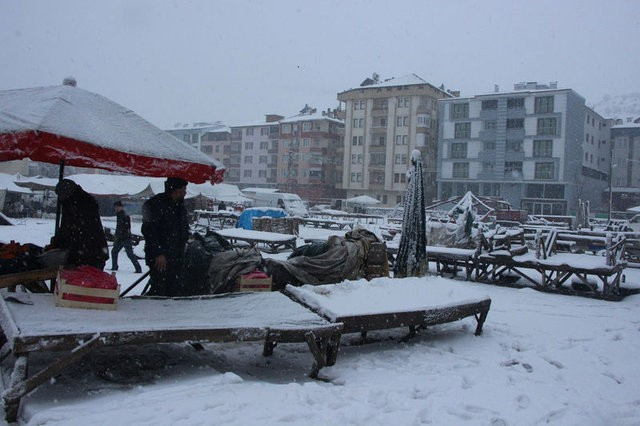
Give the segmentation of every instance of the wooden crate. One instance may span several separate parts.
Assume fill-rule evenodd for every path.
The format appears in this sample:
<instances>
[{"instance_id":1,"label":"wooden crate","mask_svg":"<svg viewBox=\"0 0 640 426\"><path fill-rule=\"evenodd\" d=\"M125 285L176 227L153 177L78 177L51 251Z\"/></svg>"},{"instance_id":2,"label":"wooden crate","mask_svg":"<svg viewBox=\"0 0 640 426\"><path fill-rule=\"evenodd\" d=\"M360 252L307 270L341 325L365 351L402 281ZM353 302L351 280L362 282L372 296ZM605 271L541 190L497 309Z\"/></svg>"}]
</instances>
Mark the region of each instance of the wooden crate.
<instances>
[{"instance_id":1,"label":"wooden crate","mask_svg":"<svg viewBox=\"0 0 640 426\"><path fill-rule=\"evenodd\" d=\"M271 291L272 285L272 277L264 278L249 278L244 276L240 276L236 282L235 291L250 292L267 291Z\"/></svg>"},{"instance_id":2,"label":"wooden crate","mask_svg":"<svg viewBox=\"0 0 640 426\"><path fill-rule=\"evenodd\" d=\"M119 297L120 289L120 285L115 289L107 289L93 288L69 284L63 279L58 276L55 288L55 305L59 307L79 308L84 309L117 310L117 301ZM96 297L100 298L111 299L111 301L99 302L87 300L69 300L64 298L65 295L81 296Z\"/></svg>"}]
</instances>

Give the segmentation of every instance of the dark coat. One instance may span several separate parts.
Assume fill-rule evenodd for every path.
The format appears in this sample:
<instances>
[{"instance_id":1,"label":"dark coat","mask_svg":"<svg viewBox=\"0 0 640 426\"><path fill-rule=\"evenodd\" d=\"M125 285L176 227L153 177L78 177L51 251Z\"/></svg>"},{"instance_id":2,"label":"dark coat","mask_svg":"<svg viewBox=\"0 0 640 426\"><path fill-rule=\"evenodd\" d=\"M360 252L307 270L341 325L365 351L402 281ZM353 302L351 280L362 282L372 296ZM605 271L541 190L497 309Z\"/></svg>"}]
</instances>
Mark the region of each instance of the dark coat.
<instances>
[{"instance_id":1,"label":"dark coat","mask_svg":"<svg viewBox=\"0 0 640 426\"><path fill-rule=\"evenodd\" d=\"M109 257L107 243L100 217L98 204L94 198L77 185L70 197L61 202L61 222L57 233L52 239L52 247L69 250L67 264L78 266L83 265L89 265L103 270L106 261Z\"/></svg>"},{"instance_id":2,"label":"dark coat","mask_svg":"<svg viewBox=\"0 0 640 426\"><path fill-rule=\"evenodd\" d=\"M145 259L148 265L153 265L155 257L163 254L169 263L182 260L188 238L189 231L186 209L182 203L175 203L167 193L160 193L146 201L143 205L143 222L141 230L145 241Z\"/></svg>"},{"instance_id":3,"label":"dark coat","mask_svg":"<svg viewBox=\"0 0 640 426\"><path fill-rule=\"evenodd\" d=\"M123 241L131 238L131 231L130 218L122 208L116 215L117 222L116 223L115 239Z\"/></svg>"}]
</instances>

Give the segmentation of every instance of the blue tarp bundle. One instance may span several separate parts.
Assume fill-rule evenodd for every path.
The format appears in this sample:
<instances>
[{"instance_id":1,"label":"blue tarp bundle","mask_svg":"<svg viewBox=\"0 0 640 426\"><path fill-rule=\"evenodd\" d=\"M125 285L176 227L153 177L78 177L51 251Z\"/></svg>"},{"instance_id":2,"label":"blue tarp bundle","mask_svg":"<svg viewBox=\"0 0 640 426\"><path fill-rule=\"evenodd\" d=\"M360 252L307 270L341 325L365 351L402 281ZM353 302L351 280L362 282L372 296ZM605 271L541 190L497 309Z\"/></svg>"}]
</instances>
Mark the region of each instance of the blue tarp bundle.
<instances>
[{"instance_id":1,"label":"blue tarp bundle","mask_svg":"<svg viewBox=\"0 0 640 426\"><path fill-rule=\"evenodd\" d=\"M286 212L282 209L276 208L248 208L243 211L240 215L238 219L236 224L236 228L241 228L249 230L253 230L252 222L253 217L264 217L266 216L274 218L279 218L288 216Z\"/></svg>"}]
</instances>

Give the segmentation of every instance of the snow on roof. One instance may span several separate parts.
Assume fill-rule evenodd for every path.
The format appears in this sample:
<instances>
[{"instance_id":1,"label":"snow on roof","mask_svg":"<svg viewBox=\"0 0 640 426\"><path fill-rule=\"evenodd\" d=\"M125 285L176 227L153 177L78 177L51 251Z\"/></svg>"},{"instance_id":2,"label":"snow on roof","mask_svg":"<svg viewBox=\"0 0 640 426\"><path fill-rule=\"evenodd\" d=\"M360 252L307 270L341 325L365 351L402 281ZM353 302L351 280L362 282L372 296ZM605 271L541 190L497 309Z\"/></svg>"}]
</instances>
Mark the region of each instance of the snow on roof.
<instances>
[{"instance_id":1,"label":"snow on roof","mask_svg":"<svg viewBox=\"0 0 640 426\"><path fill-rule=\"evenodd\" d=\"M290 123L304 121L322 120L326 120L341 124L345 122L342 120L325 115L322 114L322 111L317 111L310 114L297 114L297 115L285 118L278 123Z\"/></svg>"},{"instance_id":2,"label":"snow on roof","mask_svg":"<svg viewBox=\"0 0 640 426\"><path fill-rule=\"evenodd\" d=\"M248 188L242 189L242 192L247 193L274 193L279 192L279 189L275 188L268 188L254 187L250 187Z\"/></svg>"},{"instance_id":3,"label":"snow on roof","mask_svg":"<svg viewBox=\"0 0 640 426\"><path fill-rule=\"evenodd\" d=\"M344 92L355 90L376 88L391 87L405 86L418 85L429 85L440 91L449 95L446 91L434 86L423 79L414 73L402 76L386 79L374 84L352 88L345 90Z\"/></svg>"},{"instance_id":4,"label":"snow on roof","mask_svg":"<svg viewBox=\"0 0 640 426\"><path fill-rule=\"evenodd\" d=\"M632 128L640 128L640 117L635 121L639 121L637 122L626 122L622 124L617 124L611 127L613 129Z\"/></svg>"},{"instance_id":5,"label":"snow on roof","mask_svg":"<svg viewBox=\"0 0 640 426\"><path fill-rule=\"evenodd\" d=\"M15 182L20 175L13 175L2 173L0 173L0 190L5 190L11 192L23 193L28 194L33 192L28 188L16 185Z\"/></svg>"}]
</instances>

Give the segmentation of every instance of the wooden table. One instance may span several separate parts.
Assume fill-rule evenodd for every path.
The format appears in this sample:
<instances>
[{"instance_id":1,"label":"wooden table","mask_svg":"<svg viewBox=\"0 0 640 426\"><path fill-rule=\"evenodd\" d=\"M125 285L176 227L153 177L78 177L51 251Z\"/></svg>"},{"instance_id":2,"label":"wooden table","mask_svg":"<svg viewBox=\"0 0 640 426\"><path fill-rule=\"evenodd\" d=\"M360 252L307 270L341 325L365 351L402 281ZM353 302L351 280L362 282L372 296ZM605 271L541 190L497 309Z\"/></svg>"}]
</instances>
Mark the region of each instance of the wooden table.
<instances>
[{"instance_id":1,"label":"wooden table","mask_svg":"<svg viewBox=\"0 0 640 426\"><path fill-rule=\"evenodd\" d=\"M229 240L233 245L240 241L247 243L252 246L265 245L270 253L278 253L280 249L289 249L294 250L296 247L297 236L293 235L268 232L251 230L247 230L240 228L232 228L228 229L222 229L215 232Z\"/></svg>"},{"instance_id":2,"label":"wooden table","mask_svg":"<svg viewBox=\"0 0 640 426\"><path fill-rule=\"evenodd\" d=\"M10 293L1 291L0 313L2 356L13 353L15 361L10 383L3 394L7 421L16 421L21 398L39 386L47 382L97 348L104 346L111 346L155 343L264 341L263 355L271 355L277 342L297 342L306 343L315 361L309 376L316 377L321 368L335 363L343 324L332 324L279 292L233 293L214 296L183 298L126 298L119 301L117 311L79 309L55 307L53 294ZM28 356L35 352L58 352L62 356L28 378Z\"/></svg>"}]
</instances>

